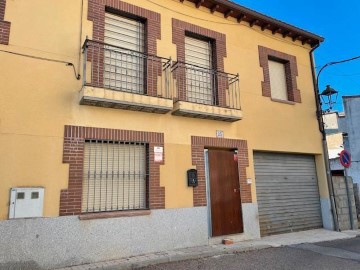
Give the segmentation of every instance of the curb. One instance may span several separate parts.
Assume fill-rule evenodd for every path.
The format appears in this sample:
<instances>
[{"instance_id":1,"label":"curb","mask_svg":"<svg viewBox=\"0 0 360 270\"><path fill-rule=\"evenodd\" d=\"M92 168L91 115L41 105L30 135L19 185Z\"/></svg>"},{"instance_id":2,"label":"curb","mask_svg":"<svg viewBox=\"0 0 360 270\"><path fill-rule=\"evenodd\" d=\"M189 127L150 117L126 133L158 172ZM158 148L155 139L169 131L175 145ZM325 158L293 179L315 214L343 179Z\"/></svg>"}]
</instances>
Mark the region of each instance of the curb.
<instances>
[{"instance_id":1,"label":"curb","mask_svg":"<svg viewBox=\"0 0 360 270\"><path fill-rule=\"evenodd\" d=\"M183 261L190 260L207 258L215 256L228 255L246 252L251 251L264 249L271 248L271 245L260 244L260 245L245 247L233 247L211 250L206 251L199 253L178 254L168 255L164 255L160 257L146 260L134 262L126 262L112 265L104 266L100 268L96 268L94 269L115 270L122 270L137 269L148 266L166 263Z\"/></svg>"},{"instance_id":2,"label":"curb","mask_svg":"<svg viewBox=\"0 0 360 270\"><path fill-rule=\"evenodd\" d=\"M306 243L309 244L313 243L348 239L358 237L360 236L360 230L337 232L332 232L324 230L314 230L312 231L298 232L276 236L271 236L251 241L237 242L231 245L218 245L218 244L184 248L175 250L171 250L140 255L126 258L122 258L113 260L80 265L76 266L71 266L64 268L56 268L59 270L79 270L96 269L119 270L138 269L153 265L191 260L202 259L217 256L221 256L247 252L271 248L277 248L287 246L292 246Z\"/></svg>"}]
</instances>

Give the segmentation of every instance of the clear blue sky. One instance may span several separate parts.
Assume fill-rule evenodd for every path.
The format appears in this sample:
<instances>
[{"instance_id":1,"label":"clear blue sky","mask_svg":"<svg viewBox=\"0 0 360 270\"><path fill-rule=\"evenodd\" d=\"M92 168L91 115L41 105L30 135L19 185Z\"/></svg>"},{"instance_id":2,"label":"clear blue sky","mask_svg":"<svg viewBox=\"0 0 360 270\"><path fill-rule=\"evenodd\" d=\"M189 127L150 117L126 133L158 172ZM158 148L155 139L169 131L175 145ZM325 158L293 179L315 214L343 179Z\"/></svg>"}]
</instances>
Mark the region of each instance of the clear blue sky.
<instances>
[{"instance_id":1,"label":"clear blue sky","mask_svg":"<svg viewBox=\"0 0 360 270\"><path fill-rule=\"evenodd\" d=\"M321 45L315 52L316 66L320 67L329 62L345 59L360 55L360 31L358 26L360 17L360 0L305 0L301 1L287 0L231 0L234 2L264 14L270 16L324 37L325 41ZM342 112L342 96L351 95L360 95L360 59L351 62L340 64L326 68L320 76L320 90L324 90L328 83L335 89L339 91L337 103L334 109Z\"/></svg>"}]
</instances>

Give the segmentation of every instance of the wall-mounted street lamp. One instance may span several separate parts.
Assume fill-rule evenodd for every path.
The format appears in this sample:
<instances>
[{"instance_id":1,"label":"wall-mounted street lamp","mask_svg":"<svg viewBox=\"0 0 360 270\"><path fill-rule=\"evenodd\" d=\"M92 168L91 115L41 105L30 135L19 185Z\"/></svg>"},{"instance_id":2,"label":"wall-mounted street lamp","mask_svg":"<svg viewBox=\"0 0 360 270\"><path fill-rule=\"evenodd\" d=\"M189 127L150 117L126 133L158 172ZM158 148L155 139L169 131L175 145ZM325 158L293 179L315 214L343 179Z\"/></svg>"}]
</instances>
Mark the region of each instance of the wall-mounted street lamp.
<instances>
[{"instance_id":1,"label":"wall-mounted street lamp","mask_svg":"<svg viewBox=\"0 0 360 270\"><path fill-rule=\"evenodd\" d=\"M338 95L338 91L337 91L329 86L331 85L327 85L326 88L320 95L322 103L321 105L324 104L328 106L328 109L322 110L322 114L324 114L331 111L333 109L333 105L336 104Z\"/></svg>"}]
</instances>

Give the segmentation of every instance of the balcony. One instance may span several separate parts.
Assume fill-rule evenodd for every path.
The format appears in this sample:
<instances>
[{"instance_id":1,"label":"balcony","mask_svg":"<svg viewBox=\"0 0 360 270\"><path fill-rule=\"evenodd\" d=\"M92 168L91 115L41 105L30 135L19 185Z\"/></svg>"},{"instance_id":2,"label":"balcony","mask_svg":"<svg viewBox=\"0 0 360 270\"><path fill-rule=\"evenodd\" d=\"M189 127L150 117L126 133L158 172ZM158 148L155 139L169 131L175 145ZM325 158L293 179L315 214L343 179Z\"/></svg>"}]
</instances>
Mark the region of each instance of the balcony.
<instances>
[{"instance_id":1,"label":"balcony","mask_svg":"<svg viewBox=\"0 0 360 270\"><path fill-rule=\"evenodd\" d=\"M243 119L240 104L239 75L232 74L204 68L186 63L178 62L173 64L172 60L94 41L86 40L83 47L84 62L83 71L83 86L80 92L79 104L88 105L164 114L170 112L174 115L233 122Z\"/></svg>"},{"instance_id":2,"label":"balcony","mask_svg":"<svg viewBox=\"0 0 360 270\"><path fill-rule=\"evenodd\" d=\"M174 108L172 112L173 115L216 120L234 122L242 119L242 113L240 105L239 75L232 74L210 69L205 69L201 67L181 62L176 62L171 69L173 76L173 89L175 90L174 99Z\"/></svg>"},{"instance_id":3,"label":"balcony","mask_svg":"<svg viewBox=\"0 0 360 270\"><path fill-rule=\"evenodd\" d=\"M126 49L90 40L86 40L83 47L84 63L83 71L86 76L84 76L83 86L80 92L80 104L140 111L164 114L173 109L173 102L170 88L171 66L171 60Z\"/></svg>"}]
</instances>

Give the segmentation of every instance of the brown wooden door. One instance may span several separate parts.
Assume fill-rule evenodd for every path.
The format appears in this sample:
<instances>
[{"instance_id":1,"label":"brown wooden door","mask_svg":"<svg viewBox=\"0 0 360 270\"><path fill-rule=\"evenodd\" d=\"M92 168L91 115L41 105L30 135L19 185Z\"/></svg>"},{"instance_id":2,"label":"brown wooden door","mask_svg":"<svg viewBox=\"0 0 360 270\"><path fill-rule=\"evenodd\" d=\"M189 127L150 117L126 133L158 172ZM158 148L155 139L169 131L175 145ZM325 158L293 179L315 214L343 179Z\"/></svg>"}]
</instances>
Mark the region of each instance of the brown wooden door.
<instances>
[{"instance_id":1,"label":"brown wooden door","mask_svg":"<svg viewBox=\"0 0 360 270\"><path fill-rule=\"evenodd\" d=\"M235 151L219 150L209 150L208 153L209 167L210 189L211 210L212 230L212 236L217 236L241 233L243 232L243 226L241 208L241 202L239 185L238 162L234 157Z\"/></svg>"}]
</instances>

